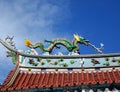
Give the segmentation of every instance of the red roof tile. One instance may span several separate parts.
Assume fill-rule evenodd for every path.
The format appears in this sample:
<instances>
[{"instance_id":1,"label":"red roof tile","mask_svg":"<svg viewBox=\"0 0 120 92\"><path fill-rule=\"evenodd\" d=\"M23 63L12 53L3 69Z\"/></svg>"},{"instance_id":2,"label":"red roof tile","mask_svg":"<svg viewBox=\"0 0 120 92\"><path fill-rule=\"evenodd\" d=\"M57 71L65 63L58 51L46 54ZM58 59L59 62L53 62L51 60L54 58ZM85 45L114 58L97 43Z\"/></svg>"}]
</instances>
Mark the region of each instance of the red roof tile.
<instances>
[{"instance_id":1,"label":"red roof tile","mask_svg":"<svg viewBox=\"0 0 120 92\"><path fill-rule=\"evenodd\" d=\"M16 77L15 73L16 74L19 67L19 65L17 63L16 66L12 71L11 70L3 84L2 86L1 84L0 91L5 91L7 89L13 90L13 86L11 89L10 85L12 82L12 85L14 81L11 81L14 79L11 79ZM17 73L17 75L18 75L18 74Z\"/></svg>"},{"instance_id":2,"label":"red roof tile","mask_svg":"<svg viewBox=\"0 0 120 92\"><path fill-rule=\"evenodd\" d=\"M19 72L17 76L12 84L13 85L2 87L0 89L1 91L8 90L16 90L32 88L40 88L47 87L45 88L56 87L54 88L61 86L59 87L72 86L80 86L82 84L86 85L93 84L93 85L98 83L101 84L108 83L110 84L114 82L116 83L120 83L120 71L118 70L114 71L110 71L112 72L108 71L104 72L103 71L97 72L92 72L90 73L82 71L84 72L75 72L69 73L71 72L64 73L66 72L61 73L59 72L55 73L55 72L42 73L42 72L39 73L35 72L37 73L27 72ZM11 73L12 75L14 71L12 71L8 76L8 77L4 83L5 84L7 84L10 80L10 76L12 76Z\"/></svg>"}]
</instances>

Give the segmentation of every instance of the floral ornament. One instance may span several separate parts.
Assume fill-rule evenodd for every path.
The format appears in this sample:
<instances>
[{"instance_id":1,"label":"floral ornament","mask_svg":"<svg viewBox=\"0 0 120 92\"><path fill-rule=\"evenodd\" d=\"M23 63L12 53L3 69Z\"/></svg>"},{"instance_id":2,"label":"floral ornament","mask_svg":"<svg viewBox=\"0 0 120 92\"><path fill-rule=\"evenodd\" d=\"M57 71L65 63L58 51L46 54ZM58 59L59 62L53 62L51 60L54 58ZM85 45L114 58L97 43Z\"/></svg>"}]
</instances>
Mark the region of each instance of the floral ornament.
<instances>
[{"instance_id":1,"label":"floral ornament","mask_svg":"<svg viewBox=\"0 0 120 92\"><path fill-rule=\"evenodd\" d=\"M28 63L34 66L37 66L39 64L32 59L29 59L29 62Z\"/></svg>"},{"instance_id":2,"label":"floral ornament","mask_svg":"<svg viewBox=\"0 0 120 92\"><path fill-rule=\"evenodd\" d=\"M29 71L33 70L29 67L28 70Z\"/></svg>"},{"instance_id":3,"label":"floral ornament","mask_svg":"<svg viewBox=\"0 0 120 92\"><path fill-rule=\"evenodd\" d=\"M107 57L104 59L107 61L111 60Z\"/></svg>"},{"instance_id":4,"label":"floral ornament","mask_svg":"<svg viewBox=\"0 0 120 92\"><path fill-rule=\"evenodd\" d=\"M56 68L55 71L58 71L58 68Z\"/></svg>"},{"instance_id":5,"label":"floral ornament","mask_svg":"<svg viewBox=\"0 0 120 92\"><path fill-rule=\"evenodd\" d=\"M107 60L106 65L107 66L111 65L110 64Z\"/></svg>"},{"instance_id":6,"label":"floral ornament","mask_svg":"<svg viewBox=\"0 0 120 92\"><path fill-rule=\"evenodd\" d=\"M41 61L41 65L44 65L46 63L43 61Z\"/></svg>"},{"instance_id":7,"label":"floral ornament","mask_svg":"<svg viewBox=\"0 0 120 92\"><path fill-rule=\"evenodd\" d=\"M60 58L59 62L63 62L65 60L62 58Z\"/></svg>"},{"instance_id":8,"label":"floral ornament","mask_svg":"<svg viewBox=\"0 0 120 92\"><path fill-rule=\"evenodd\" d=\"M53 62L49 62L51 63L49 64L56 65L59 63L57 61Z\"/></svg>"},{"instance_id":9,"label":"floral ornament","mask_svg":"<svg viewBox=\"0 0 120 92\"><path fill-rule=\"evenodd\" d=\"M70 60L70 63L73 64L75 63L75 60Z\"/></svg>"},{"instance_id":10,"label":"floral ornament","mask_svg":"<svg viewBox=\"0 0 120 92\"><path fill-rule=\"evenodd\" d=\"M39 64L35 62L34 65L35 66L37 66Z\"/></svg>"},{"instance_id":11,"label":"floral ornament","mask_svg":"<svg viewBox=\"0 0 120 92\"><path fill-rule=\"evenodd\" d=\"M55 60L54 65L57 65L59 63L56 61Z\"/></svg>"},{"instance_id":12,"label":"floral ornament","mask_svg":"<svg viewBox=\"0 0 120 92\"><path fill-rule=\"evenodd\" d=\"M46 59L48 63L51 62L51 59L48 58Z\"/></svg>"},{"instance_id":13,"label":"floral ornament","mask_svg":"<svg viewBox=\"0 0 120 92\"><path fill-rule=\"evenodd\" d=\"M117 61L120 66L120 60Z\"/></svg>"},{"instance_id":14,"label":"floral ornament","mask_svg":"<svg viewBox=\"0 0 120 92\"><path fill-rule=\"evenodd\" d=\"M37 61L40 62L41 60L41 58L37 58Z\"/></svg>"},{"instance_id":15,"label":"floral ornament","mask_svg":"<svg viewBox=\"0 0 120 92\"><path fill-rule=\"evenodd\" d=\"M83 71L86 69L82 68L80 69Z\"/></svg>"},{"instance_id":16,"label":"floral ornament","mask_svg":"<svg viewBox=\"0 0 120 92\"><path fill-rule=\"evenodd\" d=\"M68 65L65 63L62 64L63 67L67 67Z\"/></svg>"},{"instance_id":17,"label":"floral ornament","mask_svg":"<svg viewBox=\"0 0 120 92\"><path fill-rule=\"evenodd\" d=\"M112 62L116 62L116 59L114 58L112 58Z\"/></svg>"},{"instance_id":18,"label":"floral ornament","mask_svg":"<svg viewBox=\"0 0 120 92\"><path fill-rule=\"evenodd\" d=\"M115 67L115 66L113 66L112 68L114 71Z\"/></svg>"}]
</instances>

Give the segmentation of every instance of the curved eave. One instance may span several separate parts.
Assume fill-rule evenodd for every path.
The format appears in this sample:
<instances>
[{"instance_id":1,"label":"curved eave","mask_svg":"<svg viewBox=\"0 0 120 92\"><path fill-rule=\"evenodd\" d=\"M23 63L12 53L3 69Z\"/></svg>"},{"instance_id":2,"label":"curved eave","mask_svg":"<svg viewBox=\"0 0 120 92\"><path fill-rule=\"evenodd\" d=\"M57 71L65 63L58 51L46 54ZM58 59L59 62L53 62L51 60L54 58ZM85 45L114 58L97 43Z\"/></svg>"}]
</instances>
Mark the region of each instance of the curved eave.
<instances>
[{"instance_id":1,"label":"curved eave","mask_svg":"<svg viewBox=\"0 0 120 92\"><path fill-rule=\"evenodd\" d=\"M11 70L11 71L8 75L6 79L3 84L4 85L0 85L0 91L5 91L5 90L11 86L16 78L19 72L19 64L18 62L13 70ZM3 90L1 90L1 89L2 89Z\"/></svg>"},{"instance_id":2,"label":"curved eave","mask_svg":"<svg viewBox=\"0 0 120 92\"><path fill-rule=\"evenodd\" d=\"M5 84L8 86L4 86L0 88L0 90L1 92L6 91L11 91L16 90L16 91L36 88L40 89L45 88L51 88L51 87L55 88L60 87L64 87L68 86L70 87L77 86L86 85L86 86L90 84L94 85L98 84L102 85L106 83L108 84L117 83L119 84L120 82L120 69L114 69L116 70L107 71L109 70L101 71L90 71L92 72L85 71L77 72L79 71L69 72L49 72L51 71L47 72L30 72L32 71L27 72L21 71L19 69L19 73L18 73L16 78L13 81L11 85ZM13 79L11 78L8 80L10 81Z\"/></svg>"}]
</instances>

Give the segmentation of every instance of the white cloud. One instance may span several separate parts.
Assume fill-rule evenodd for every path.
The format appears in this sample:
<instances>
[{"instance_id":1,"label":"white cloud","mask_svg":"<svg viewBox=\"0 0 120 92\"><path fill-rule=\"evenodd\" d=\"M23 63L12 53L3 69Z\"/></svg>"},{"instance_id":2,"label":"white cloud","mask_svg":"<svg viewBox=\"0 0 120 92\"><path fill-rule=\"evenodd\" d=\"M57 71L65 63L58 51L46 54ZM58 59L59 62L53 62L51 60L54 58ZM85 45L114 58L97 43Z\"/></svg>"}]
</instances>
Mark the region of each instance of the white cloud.
<instances>
[{"instance_id":1,"label":"white cloud","mask_svg":"<svg viewBox=\"0 0 120 92\"><path fill-rule=\"evenodd\" d=\"M35 42L36 41L42 41L45 39L52 39L58 36L54 30L54 25L58 23L63 20L66 16L65 16L68 11L68 2L64 1L48 0L0 0L0 38L3 39L8 35L13 36L15 36L14 40L18 49L23 49L25 48L24 43L24 39L27 38L28 38ZM1 50L0 51L1 54L0 55L1 60L0 61L0 73L5 71L10 70L13 65L9 58L8 60L6 57L6 52L5 48L1 45L0 46ZM7 75L7 73L4 75L0 74L1 78L2 77ZM10 65L10 69L7 69L8 66L9 67ZM7 67L5 68L3 67ZM0 81L2 81L1 79Z\"/></svg>"}]
</instances>

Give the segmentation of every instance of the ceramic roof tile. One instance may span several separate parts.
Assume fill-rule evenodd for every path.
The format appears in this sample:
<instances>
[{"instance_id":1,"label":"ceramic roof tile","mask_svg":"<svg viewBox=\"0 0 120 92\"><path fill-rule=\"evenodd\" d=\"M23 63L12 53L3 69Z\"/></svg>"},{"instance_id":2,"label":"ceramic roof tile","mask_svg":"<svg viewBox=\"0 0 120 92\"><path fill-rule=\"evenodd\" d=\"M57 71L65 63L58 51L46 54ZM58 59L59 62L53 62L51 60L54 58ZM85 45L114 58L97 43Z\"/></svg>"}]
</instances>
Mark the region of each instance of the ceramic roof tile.
<instances>
[{"instance_id":1,"label":"ceramic roof tile","mask_svg":"<svg viewBox=\"0 0 120 92\"><path fill-rule=\"evenodd\" d=\"M100 84L104 84L105 83L104 78L102 74L104 72L98 72L98 79L100 80L96 81Z\"/></svg>"},{"instance_id":2,"label":"ceramic roof tile","mask_svg":"<svg viewBox=\"0 0 120 92\"><path fill-rule=\"evenodd\" d=\"M27 73L23 73L19 82L16 88L14 89L19 90L22 88L22 84L23 86L25 79L26 81Z\"/></svg>"},{"instance_id":3,"label":"ceramic roof tile","mask_svg":"<svg viewBox=\"0 0 120 92\"><path fill-rule=\"evenodd\" d=\"M35 79L37 74L32 74L29 82L28 85L30 88L35 88L33 87Z\"/></svg>"},{"instance_id":4,"label":"ceramic roof tile","mask_svg":"<svg viewBox=\"0 0 120 92\"><path fill-rule=\"evenodd\" d=\"M59 85L59 79L60 73L57 73L56 76L56 82L55 82L53 87L58 87Z\"/></svg>"},{"instance_id":5,"label":"ceramic roof tile","mask_svg":"<svg viewBox=\"0 0 120 92\"><path fill-rule=\"evenodd\" d=\"M8 90L16 90L32 88L40 88L47 87L45 88L56 87L54 88L61 86L59 87L72 86L80 86L82 84L86 85L93 84L93 85L98 83L100 84L104 84L105 82L110 84L114 82L116 83L120 83L120 71L118 70L116 71L110 71L102 72L104 71L98 72L90 72L92 73L84 72L76 72L68 73L70 72L65 73L65 72L60 73L58 72L59 73L52 72L54 73L50 72L46 73L47 72L43 73L42 72L40 73L34 73L30 72L32 73L26 72L27 73L19 72L18 74L12 85L10 86L4 87L6 88L1 87L0 89L1 91ZM9 79L9 76L11 76L11 72L8 76ZM6 79L8 80L4 82L6 82L10 80ZM3 83L5 84L7 83Z\"/></svg>"}]
</instances>

